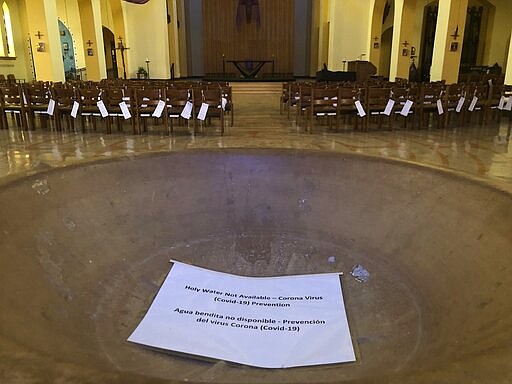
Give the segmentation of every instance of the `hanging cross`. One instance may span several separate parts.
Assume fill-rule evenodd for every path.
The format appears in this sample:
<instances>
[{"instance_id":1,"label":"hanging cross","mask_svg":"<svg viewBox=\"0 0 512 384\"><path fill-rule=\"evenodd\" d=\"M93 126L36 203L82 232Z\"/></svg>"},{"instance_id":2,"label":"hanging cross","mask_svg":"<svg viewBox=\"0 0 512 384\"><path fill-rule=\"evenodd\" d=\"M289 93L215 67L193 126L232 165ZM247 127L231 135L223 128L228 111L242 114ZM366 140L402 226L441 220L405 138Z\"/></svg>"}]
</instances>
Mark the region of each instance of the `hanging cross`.
<instances>
[{"instance_id":1,"label":"hanging cross","mask_svg":"<svg viewBox=\"0 0 512 384\"><path fill-rule=\"evenodd\" d=\"M93 43L90 39L85 43L90 47L94 44Z\"/></svg>"},{"instance_id":2,"label":"hanging cross","mask_svg":"<svg viewBox=\"0 0 512 384\"><path fill-rule=\"evenodd\" d=\"M403 41L405 42L401 44L405 47L407 47L410 43L407 42L407 41Z\"/></svg>"},{"instance_id":3,"label":"hanging cross","mask_svg":"<svg viewBox=\"0 0 512 384\"><path fill-rule=\"evenodd\" d=\"M45 36L38 30L37 34L34 35L37 36L39 40L40 40L42 36Z\"/></svg>"}]
</instances>

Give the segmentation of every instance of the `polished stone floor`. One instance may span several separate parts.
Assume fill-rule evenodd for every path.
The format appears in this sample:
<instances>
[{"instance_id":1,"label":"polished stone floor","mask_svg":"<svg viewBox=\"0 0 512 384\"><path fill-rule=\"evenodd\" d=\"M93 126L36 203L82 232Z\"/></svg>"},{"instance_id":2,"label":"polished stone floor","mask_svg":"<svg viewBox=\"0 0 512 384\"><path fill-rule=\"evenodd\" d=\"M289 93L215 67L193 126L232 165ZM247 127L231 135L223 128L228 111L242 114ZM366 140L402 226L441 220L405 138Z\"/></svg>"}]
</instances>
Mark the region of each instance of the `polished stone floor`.
<instances>
[{"instance_id":1,"label":"polished stone floor","mask_svg":"<svg viewBox=\"0 0 512 384\"><path fill-rule=\"evenodd\" d=\"M127 123L123 133L115 132L108 135L100 124L96 132L88 125L85 132L59 132L49 129L43 130L37 127L34 131L20 131L11 120L9 130L0 130L0 184L28 175L53 168L113 158L132 158L146 153L182 151L201 148L281 148L297 150L312 150L355 153L415 163L444 170L486 182L506 191L512 192L512 151L511 132L512 122L509 116L503 116L500 123L491 122L484 126L477 124L461 127L450 126L444 129L433 127L419 129L415 128L397 128L393 130L380 130L375 127L362 131L351 126L341 126L339 130L330 130L326 124L317 124L312 133L306 132L305 121L294 117L289 119L286 113L281 114L279 106L280 83L256 85L256 91L248 90L246 84L233 84L233 98L235 106L234 126L227 125L224 136L220 136L217 121L205 127L194 135L192 127L177 127L174 136L168 136L155 129L144 135L133 135Z\"/></svg>"}]
</instances>

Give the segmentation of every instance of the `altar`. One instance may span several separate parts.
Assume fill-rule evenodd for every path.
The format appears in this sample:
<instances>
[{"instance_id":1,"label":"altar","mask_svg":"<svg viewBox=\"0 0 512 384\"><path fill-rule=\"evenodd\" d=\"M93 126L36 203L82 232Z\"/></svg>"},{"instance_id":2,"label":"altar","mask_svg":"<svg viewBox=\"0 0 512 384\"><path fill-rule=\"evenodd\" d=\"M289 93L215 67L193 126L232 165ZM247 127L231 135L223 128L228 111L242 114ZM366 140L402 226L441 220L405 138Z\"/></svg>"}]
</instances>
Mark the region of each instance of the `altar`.
<instances>
[{"instance_id":1,"label":"altar","mask_svg":"<svg viewBox=\"0 0 512 384\"><path fill-rule=\"evenodd\" d=\"M244 60L223 60L223 73L226 74L226 63L231 63L235 66L242 76L244 78L248 79L257 77L258 73L265 64L270 63L272 64L272 74L276 73L275 72L275 59L269 60L258 60L246 59Z\"/></svg>"}]
</instances>

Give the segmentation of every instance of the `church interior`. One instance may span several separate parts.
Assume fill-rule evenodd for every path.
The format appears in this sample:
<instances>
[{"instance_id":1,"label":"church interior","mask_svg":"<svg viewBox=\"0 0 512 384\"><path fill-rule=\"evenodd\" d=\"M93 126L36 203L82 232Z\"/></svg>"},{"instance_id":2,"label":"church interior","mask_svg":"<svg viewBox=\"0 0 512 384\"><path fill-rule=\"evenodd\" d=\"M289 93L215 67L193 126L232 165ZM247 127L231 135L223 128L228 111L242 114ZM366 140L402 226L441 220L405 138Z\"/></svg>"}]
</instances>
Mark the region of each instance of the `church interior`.
<instances>
[{"instance_id":1,"label":"church interior","mask_svg":"<svg viewBox=\"0 0 512 384\"><path fill-rule=\"evenodd\" d=\"M167 383L190 382L304 383L317 382L350 383L508 383L512 375L512 159L512 0L0 0L0 279L0 383ZM164 353L125 342L148 308L169 269L170 258L221 272L257 277L339 272L357 362L268 370L178 352ZM370 272L368 282L355 281L349 271L361 264ZM307 340L296 348L308 348Z\"/></svg>"}]
</instances>

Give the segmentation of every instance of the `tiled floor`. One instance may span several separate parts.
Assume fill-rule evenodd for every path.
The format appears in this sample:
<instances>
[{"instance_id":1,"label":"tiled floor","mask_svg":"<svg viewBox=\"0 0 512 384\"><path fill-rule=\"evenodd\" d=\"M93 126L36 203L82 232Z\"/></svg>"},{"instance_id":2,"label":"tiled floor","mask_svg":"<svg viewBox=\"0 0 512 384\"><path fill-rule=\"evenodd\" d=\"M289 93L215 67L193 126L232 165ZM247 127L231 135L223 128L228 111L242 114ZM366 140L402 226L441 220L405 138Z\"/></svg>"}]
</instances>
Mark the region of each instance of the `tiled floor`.
<instances>
[{"instance_id":1,"label":"tiled floor","mask_svg":"<svg viewBox=\"0 0 512 384\"><path fill-rule=\"evenodd\" d=\"M154 131L142 136L132 135L127 124L124 133L107 134L99 127L97 132L57 132L49 130L21 131L11 122L11 130L0 130L0 184L23 176L52 168L113 158L131 157L150 152L168 152L202 148L283 148L299 150L312 150L356 153L416 163L453 172L484 181L512 193L512 150L511 133L512 121L505 115L500 124L492 122L485 126L475 124L469 127L440 129L436 128L381 130L374 128L364 132L348 127L341 127L337 132L328 129L326 125L317 126L313 133L306 133L304 120L288 119L286 113L279 114L279 96L280 84L260 87L256 93L249 93L244 85L233 84L233 97L235 105L235 122L233 127L228 126L223 137L216 130L218 123L214 122L212 127L206 127L206 131L192 136L186 127L179 127L172 138Z\"/></svg>"}]
</instances>

